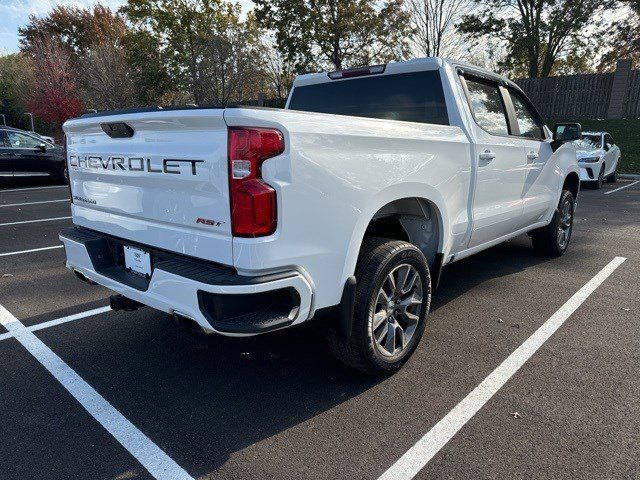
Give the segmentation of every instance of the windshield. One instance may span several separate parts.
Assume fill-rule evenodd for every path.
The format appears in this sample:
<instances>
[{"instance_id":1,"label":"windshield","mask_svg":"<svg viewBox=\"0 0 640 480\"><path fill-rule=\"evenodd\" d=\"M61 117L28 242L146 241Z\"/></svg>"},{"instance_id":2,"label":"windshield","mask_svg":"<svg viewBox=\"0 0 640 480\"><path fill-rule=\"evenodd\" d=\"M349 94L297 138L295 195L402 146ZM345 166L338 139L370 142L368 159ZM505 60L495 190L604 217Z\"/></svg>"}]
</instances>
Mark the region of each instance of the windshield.
<instances>
[{"instance_id":1,"label":"windshield","mask_svg":"<svg viewBox=\"0 0 640 480\"><path fill-rule=\"evenodd\" d=\"M440 74L437 70L412 73L372 76L346 80L334 81L305 86L294 87L288 108L294 110L385 119L448 125L449 123Z\"/></svg>"},{"instance_id":2,"label":"windshield","mask_svg":"<svg viewBox=\"0 0 640 480\"><path fill-rule=\"evenodd\" d=\"M601 135L583 135L581 139L575 141L575 142L579 149L588 150L601 149Z\"/></svg>"}]
</instances>

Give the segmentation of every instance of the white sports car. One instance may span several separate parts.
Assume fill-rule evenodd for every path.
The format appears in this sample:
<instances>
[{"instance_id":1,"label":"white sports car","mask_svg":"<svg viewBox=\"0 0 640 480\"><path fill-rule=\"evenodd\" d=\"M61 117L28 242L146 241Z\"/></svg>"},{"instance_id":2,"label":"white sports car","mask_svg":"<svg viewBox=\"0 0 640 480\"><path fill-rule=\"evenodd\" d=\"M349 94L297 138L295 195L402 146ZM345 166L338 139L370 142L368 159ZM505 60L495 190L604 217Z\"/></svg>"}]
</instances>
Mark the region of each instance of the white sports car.
<instances>
[{"instance_id":1,"label":"white sports car","mask_svg":"<svg viewBox=\"0 0 640 480\"><path fill-rule=\"evenodd\" d=\"M597 189L601 188L604 180L612 183L617 181L617 172L620 155L620 148L615 144L611 135L605 132L583 132L581 139L574 141L577 145L577 156L580 169L580 180Z\"/></svg>"}]
</instances>

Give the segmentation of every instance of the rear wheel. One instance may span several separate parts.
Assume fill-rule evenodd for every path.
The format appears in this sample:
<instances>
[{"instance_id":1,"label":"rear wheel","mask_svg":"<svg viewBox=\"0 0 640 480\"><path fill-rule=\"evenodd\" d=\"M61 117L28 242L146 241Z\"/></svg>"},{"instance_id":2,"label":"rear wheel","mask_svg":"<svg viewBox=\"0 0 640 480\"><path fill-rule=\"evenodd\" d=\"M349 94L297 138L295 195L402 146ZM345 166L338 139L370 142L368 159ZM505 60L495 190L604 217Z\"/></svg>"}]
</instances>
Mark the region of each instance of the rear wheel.
<instances>
[{"instance_id":1,"label":"rear wheel","mask_svg":"<svg viewBox=\"0 0 640 480\"><path fill-rule=\"evenodd\" d=\"M63 166L54 176L54 177L57 181L61 182L68 183L69 179L68 176L68 170L66 166Z\"/></svg>"},{"instance_id":2,"label":"rear wheel","mask_svg":"<svg viewBox=\"0 0 640 480\"><path fill-rule=\"evenodd\" d=\"M618 179L618 177L617 166L616 168L607 178L607 182L610 183L616 183Z\"/></svg>"},{"instance_id":3,"label":"rear wheel","mask_svg":"<svg viewBox=\"0 0 640 480\"><path fill-rule=\"evenodd\" d=\"M533 231L531 235L533 247L536 251L544 255L555 256L561 256L567 249L571 238L573 223L573 216L575 205L575 201L571 192L565 189L562 193L559 204L549 225Z\"/></svg>"},{"instance_id":4,"label":"rear wheel","mask_svg":"<svg viewBox=\"0 0 640 480\"><path fill-rule=\"evenodd\" d=\"M431 281L427 262L421 251L411 243L380 238L365 239L356 269L357 288L352 330L350 339L341 339L334 330L328 332L333 354L346 365L369 374L385 374L398 370L408 359L416 348L423 334L431 296Z\"/></svg>"}]
</instances>

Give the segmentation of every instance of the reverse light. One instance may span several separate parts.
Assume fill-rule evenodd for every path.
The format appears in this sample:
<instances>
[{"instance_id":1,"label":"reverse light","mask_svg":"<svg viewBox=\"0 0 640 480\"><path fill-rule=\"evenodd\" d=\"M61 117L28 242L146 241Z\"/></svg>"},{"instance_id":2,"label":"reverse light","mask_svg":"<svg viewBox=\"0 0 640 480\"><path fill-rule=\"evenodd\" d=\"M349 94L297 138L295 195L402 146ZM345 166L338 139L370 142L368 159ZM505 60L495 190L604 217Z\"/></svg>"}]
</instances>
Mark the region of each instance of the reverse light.
<instances>
[{"instance_id":1,"label":"reverse light","mask_svg":"<svg viewBox=\"0 0 640 480\"><path fill-rule=\"evenodd\" d=\"M284 138L281 132L275 129L263 128L230 127L228 148L230 197L232 228L232 235L242 237L256 237L270 235L275 232L277 224L277 199L275 190L262 179L262 163L267 159L278 155L284 152Z\"/></svg>"}]
</instances>

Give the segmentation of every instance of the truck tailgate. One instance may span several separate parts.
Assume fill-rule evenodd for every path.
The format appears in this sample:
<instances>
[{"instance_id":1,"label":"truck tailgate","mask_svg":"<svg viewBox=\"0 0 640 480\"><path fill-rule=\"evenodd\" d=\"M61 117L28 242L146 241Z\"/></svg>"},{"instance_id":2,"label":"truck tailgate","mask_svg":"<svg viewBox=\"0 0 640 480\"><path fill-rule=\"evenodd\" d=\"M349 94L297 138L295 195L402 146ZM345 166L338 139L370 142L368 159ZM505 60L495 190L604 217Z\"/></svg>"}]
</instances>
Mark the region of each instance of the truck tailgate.
<instances>
[{"instance_id":1,"label":"truck tailgate","mask_svg":"<svg viewBox=\"0 0 640 480\"><path fill-rule=\"evenodd\" d=\"M223 118L224 109L187 109L88 117L68 121L65 125L70 184L73 198L72 213L75 224L140 244L213 261L232 266L232 241L230 219L227 154L227 127Z\"/></svg>"}]
</instances>

